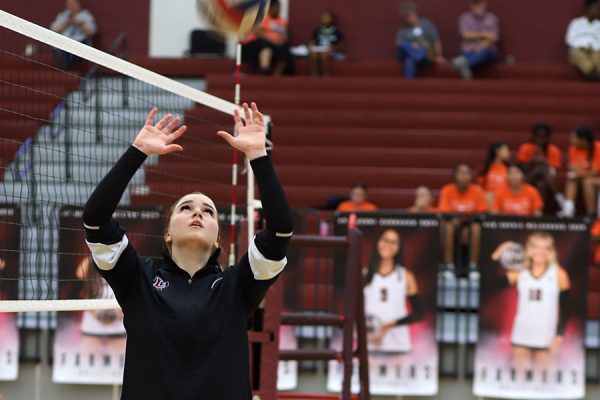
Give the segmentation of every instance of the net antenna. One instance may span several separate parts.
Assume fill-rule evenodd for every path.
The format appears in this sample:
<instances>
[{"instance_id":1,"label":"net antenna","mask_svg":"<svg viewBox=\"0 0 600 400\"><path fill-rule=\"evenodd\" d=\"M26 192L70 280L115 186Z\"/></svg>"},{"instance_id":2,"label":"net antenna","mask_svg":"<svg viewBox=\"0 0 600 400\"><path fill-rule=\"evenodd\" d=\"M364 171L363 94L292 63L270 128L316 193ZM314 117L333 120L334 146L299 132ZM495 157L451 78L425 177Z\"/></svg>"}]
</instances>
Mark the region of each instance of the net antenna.
<instances>
[{"instance_id":1,"label":"net antenna","mask_svg":"<svg viewBox=\"0 0 600 400\"><path fill-rule=\"evenodd\" d=\"M61 50L134 79L147 82L159 89L182 97L225 114L233 116L234 110L239 109L240 97L241 57L241 46L238 42L236 62L236 91L234 103L227 101L185 84L169 78L102 51L81 43L4 11L0 9L0 27L27 37ZM0 302L0 311L14 312L92 310L110 309L119 307L114 299L92 299L52 300L49 305L47 300L4 300ZM254 236L253 216L256 206L261 203L255 199L254 186L254 177L246 159L246 170L248 174L247 201L248 241ZM232 243L236 243L234 227L235 223L237 172L237 155L235 149L232 170L232 194L231 213ZM231 248L230 259L235 255L235 247Z\"/></svg>"}]
</instances>

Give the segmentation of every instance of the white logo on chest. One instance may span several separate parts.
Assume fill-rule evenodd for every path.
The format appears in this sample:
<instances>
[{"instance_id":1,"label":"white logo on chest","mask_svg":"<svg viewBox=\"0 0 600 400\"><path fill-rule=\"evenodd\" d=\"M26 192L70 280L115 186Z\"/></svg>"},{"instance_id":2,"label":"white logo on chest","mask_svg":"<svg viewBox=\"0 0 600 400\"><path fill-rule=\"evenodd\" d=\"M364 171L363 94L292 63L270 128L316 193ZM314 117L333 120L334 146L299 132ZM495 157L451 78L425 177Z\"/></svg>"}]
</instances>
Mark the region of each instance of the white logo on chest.
<instances>
[{"instance_id":1,"label":"white logo on chest","mask_svg":"<svg viewBox=\"0 0 600 400\"><path fill-rule=\"evenodd\" d=\"M154 288L160 291L161 291L169 286L169 282L164 280L158 276L155 276L152 284Z\"/></svg>"}]
</instances>

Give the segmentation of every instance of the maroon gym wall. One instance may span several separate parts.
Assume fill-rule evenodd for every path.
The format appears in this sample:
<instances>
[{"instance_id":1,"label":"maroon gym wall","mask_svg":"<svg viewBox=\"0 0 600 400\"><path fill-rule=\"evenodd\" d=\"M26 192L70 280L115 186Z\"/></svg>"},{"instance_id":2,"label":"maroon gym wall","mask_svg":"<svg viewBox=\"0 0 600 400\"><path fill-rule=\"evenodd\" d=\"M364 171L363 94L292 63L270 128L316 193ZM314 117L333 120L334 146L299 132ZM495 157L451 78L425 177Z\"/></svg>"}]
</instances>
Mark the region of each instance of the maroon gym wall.
<instances>
[{"instance_id":1,"label":"maroon gym wall","mask_svg":"<svg viewBox=\"0 0 600 400\"><path fill-rule=\"evenodd\" d=\"M385 59L394 57L394 38L401 21L398 14L399 0L290 0L290 21L294 43L300 43L308 41L323 9L331 9L337 11L346 39L347 51L351 59ZM489 0L491 10L501 18L503 53L514 55L516 62L564 62L566 58L564 34L569 21L575 16L581 14L584 0ZM98 20L100 31L97 45L104 50L121 31L126 31L129 38L130 55L147 55L149 32L149 0L84 0L85 6L92 11ZM419 7L421 14L430 18L436 22L443 38L447 58L456 55L458 49L457 16L468 7L468 0L415 0ZM64 4L62 0L37 0L38 5L32 5L31 1L15 0L3 0L2 9L47 27Z\"/></svg>"},{"instance_id":2,"label":"maroon gym wall","mask_svg":"<svg viewBox=\"0 0 600 400\"><path fill-rule=\"evenodd\" d=\"M114 39L122 32L126 32L128 36L129 54L134 55L148 55L150 0L83 0L84 7L90 10L96 19L99 30L95 44L98 48L106 50ZM35 2L28 0L3 0L0 9L48 28L59 12L64 9L64 0L35 0Z\"/></svg>"}]
</instances>

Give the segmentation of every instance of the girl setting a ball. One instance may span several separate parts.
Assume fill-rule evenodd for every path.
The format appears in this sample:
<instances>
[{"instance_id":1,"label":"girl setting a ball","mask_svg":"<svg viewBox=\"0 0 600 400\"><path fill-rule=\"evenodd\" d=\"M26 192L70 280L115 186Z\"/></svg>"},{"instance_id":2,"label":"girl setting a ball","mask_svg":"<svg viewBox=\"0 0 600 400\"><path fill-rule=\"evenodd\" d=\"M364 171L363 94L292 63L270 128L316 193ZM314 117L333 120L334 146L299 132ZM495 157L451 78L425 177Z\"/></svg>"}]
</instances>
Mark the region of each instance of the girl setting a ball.
<instances>
[{"instance_id":1,"label":"girl setting a ball","mask_svg":"<svg viewBox=\"0 0 600 400\"><path fill-rule=\"evenodd\" d=\"M248 251L235 267L223 268L219 265L218 220L215 204L209 197L198 192L187 194L175 202L168 214L164 237L165 252L161 262L139 257L122 229L112 215L129 181L149 155L162 155L184 149L173 142L187 130L185 126L176 129L180 119L167 115L154 125L157 109L152 110L132 145L99 184L86 204L83 216L87 242L98 270L110 285L124 313L124 323L127 333L127 346L121 399L162 400L166 399L191 400L251 400L247 321L286 264L286 252L292 233L291 213L287 200L265 148L265 121L253 102L251 112L247 104L243 105L245 124L236 110L233 117L239 133L235 138L223 130L217 134L248 157L259 187L267 225L250 243Z\"/></svg>"}]
</instances>

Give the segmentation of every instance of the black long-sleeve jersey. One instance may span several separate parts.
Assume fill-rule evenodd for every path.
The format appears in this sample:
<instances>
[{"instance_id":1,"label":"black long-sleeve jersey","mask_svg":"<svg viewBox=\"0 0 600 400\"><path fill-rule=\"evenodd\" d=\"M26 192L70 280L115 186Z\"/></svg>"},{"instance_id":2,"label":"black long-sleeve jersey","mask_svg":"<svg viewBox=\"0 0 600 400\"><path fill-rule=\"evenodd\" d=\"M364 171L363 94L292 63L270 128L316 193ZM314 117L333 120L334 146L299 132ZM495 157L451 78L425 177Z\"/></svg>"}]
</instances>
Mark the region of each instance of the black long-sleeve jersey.
<instances>
[{"instance_id":1,"label":"black long-sleeve jersey","mask_svg":"<svg viewBox=\"0 0 600 400\"><path fill-rule=\"evenodd\" d=\"M252 240L248 251L237 265L223 269L218 264L218 250L213 254L205 267L192 276L177 266L166 253L160 263L139 257L127 238L126 233L111 216L130 179L146 158L142 152L131 146L98 186L86 204L83 217L88 243L99 272L110 284L124 312L124 324L127 331L127 341L122 400L251 400L247 320L285 265L285 257L292 230L291 215L287 201L269 158L265 156L251 161L261 195L268 227Z\"/></svg>"}]
</instances>

